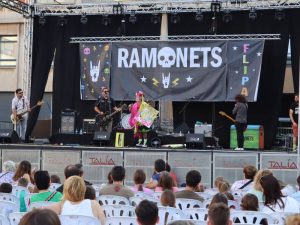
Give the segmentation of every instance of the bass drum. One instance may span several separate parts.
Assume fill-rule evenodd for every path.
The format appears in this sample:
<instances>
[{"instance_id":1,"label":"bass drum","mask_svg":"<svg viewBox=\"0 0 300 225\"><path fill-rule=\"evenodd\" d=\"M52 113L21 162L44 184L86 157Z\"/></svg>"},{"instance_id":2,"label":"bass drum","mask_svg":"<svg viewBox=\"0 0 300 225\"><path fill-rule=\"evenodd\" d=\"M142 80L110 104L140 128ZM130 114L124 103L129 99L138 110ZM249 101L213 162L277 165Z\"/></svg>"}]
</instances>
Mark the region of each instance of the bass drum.
<instances>
[{"instance_id":1,"label":"bass drum","mask_svg":"<svg viewBox=\"0 0 300 225\"><path fill-rule=\"evenodd\" d=\"M129 123L129 121L131 114L123 114L122 116L121 123L121 127L125 129L132 129L132 128Z\"/></svg>"}]
</instances>

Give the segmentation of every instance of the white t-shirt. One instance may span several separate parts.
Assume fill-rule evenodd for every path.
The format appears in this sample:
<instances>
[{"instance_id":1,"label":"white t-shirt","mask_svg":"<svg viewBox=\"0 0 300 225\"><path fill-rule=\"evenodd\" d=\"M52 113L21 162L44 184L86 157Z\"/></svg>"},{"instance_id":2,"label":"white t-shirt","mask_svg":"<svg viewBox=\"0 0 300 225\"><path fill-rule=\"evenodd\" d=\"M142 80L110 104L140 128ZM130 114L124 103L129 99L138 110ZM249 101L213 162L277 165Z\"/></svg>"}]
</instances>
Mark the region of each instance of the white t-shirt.
<instances>
[{"instance_id":1,"label":"white t-shirt","mask_svg":"<svg viewBox=\"0 0 300 225\"><path fill-rule=\"evenodd\" d=\"M288 197L283 197L281 198L283 201L285 205L285 207L284 208L280 208L279 204L277 202L275 205L271 205L265 206L262 208L262 212L265 213L270 214L276 212L284 212L299 213L299 204L296 200L291 197L287 196Z\"/></svg>"},{"instance_id":2,"label":"white t-shirt","mask_svg":"<svg viewBox=\"0 0 300 225\"><path fill-rule=\"evenodd\" d=\"M30 105L29 106L29 102L27 98L25 97L27 96L23 96L23 97L19 99L20 98L14 97L12 100L12 109L19 111L20 110L28 110Z\"/></svg>"},{"instance_id":3,"label":"white t-shirt","mask_svg":"<svg viewBox=\"0 0 300 225\"><path fill-rule=\"evenodd\" d=\"M67 199L64 203L61 211L61 215L80 215L94 217L91 204L91 200L87 199L84 200L79 203L73 204L69 201Z\"/></svg>"},{"instance_id":4,"label":"white t-shirt","mask_svg":"<svg viewBox=\"0 0 300 225\"><path fill-rule=\"evenodd\" d=\"M242 189L240 189L243 185L250 181L250 179L245 179L243 180L239 180L234 182L231 187L231 191L235 191L240 190L247 191L252 187L253 183L253 182L250 183Z\"/></svg>"}]
</instances>

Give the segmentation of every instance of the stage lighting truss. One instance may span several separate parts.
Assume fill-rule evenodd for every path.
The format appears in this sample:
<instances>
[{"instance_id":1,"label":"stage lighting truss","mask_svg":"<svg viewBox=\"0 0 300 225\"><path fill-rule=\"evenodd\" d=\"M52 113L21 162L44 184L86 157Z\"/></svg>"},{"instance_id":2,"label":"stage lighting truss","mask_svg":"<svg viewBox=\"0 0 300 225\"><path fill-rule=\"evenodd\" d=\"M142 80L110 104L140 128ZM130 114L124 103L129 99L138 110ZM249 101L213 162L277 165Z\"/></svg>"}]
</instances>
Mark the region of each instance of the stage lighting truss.
<instances>
[{"instance_id":1,"label":"stage lighting truss","mask_svg":"<svg viewBox=\"0 0 300 225\"><path fill-rule=\"evenodd\" d=\"M131 24L135 24L137 22L137 18L135 14L133 13L131 13L129 17L129 21Z\"/></svg>"},{"instance_id":2,"label":"stage lighting truss","mask_svg":"<svg viewBox=\"0 0 300 225\"><path fill-rule=\"evenodd\" d=\"M199 22L201 22L204 18L204 16L201 10L197 11L199 12L196 12L195 16L195 20Z\"/></svg>"},{"instance_id":3,"label":"stage lighting truss","mask_svg":"<svg viewBox=\"0 0 300 225\"><path fill-rule=\"evenodd\" d=\"M211 7L219 7L222 12L227 10L234 11L240 11L245 10L250 11L252 7L258 10L264 10L294 8L300 8L300 0L247 0L249 1L229 0L212 1L204 0L200 1L192 0L176 0L160 1L156 0L150 1L124 1L119 2L109 1L102 1L96 4L92 3L80 4L37 4L33 5L35 15L40 15L43 11L46 16L71 15L80 15L84 12L88 15L106 15L125 14L129 15L133 13L136 15L139 14L154 14L171 13L169 14L178 13L185 13L192 12L196 13L200 10L203 12L208 12L212 11ZM8 2L8 0L0 0L0 3L4 1Z\"/></svg>"},{"instance_id":4,"label":"stage lighting truss","mask_svg":"<svg viewBox=\"0 0 300 225\"><path fill-rule=\"evenodd\" d=\"M32 11L29 4L25 3L21 1L15 0L0 0L0 6L11 10L21 14L27 17L31 16L31 11Z\"/></svg>"},{"instance_id":5,"label":"stage lighting truss","mask_svg":"<svg viewBox=\"0 0 300 225\"><path fill-rule=\"evenodd\" d=\"M230 11L228 10L227 10L223 13L222 20L226 23L228 23L232 21L232 15Z\"/></svg>"},{"instance_id":6,"label":"stage lighting truss","mask_svg":"<svg viewBox=\"0 0 300 225\"><path fill-rule=\"evenodd\" d=\"M145 42L146 41L156 41L167 40L168 42L173 41L188 41L211 40L280 40L280 34L242 34L238 35L197 35L175 36L127 36L105 37L72 37L70 41L70 43L80 43L87 42L85 43L107 42L123 42L134 41L136 42L141 41Z\"/></svg>"},{"instance_id":7,"label":"stage lighting truss","mask_svg":"<svg viewBox=\"0 0 300 225\"><path fill-rule=\"evenodd\" d=\"M252 20L256 20L257 18L257 13L255 9L256 8L251 8L249 12L249 19Z\"/></svg>"}]
</instances>

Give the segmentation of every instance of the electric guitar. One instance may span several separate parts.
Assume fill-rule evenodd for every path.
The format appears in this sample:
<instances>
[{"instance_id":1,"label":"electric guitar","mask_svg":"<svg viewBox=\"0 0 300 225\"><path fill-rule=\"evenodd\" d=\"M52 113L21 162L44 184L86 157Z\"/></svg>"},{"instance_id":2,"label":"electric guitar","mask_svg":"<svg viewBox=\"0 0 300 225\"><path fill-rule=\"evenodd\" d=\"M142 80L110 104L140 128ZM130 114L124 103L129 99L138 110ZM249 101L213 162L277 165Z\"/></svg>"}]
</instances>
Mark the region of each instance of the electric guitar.
<instances>
[{"instance_id":1,"label":"electric guitar","mask_svg":"<svg viewBox=\"0 0 300 225\"><path fill-rule=\"evenodd\" d=\"M10 118L13 124L17 124L21 121L25 119L23 118L26 117L28 112L30 111L27 109L19 109L21 110L17 110L17 112L16 119L14 115L15 114L11 114ZM32 110L37 107L40 106L41 106L45 103L44 102L43 100L39 101L38 101L36 105L35 105L30 109Z\"/></svg>"},{"instance_id":2,"label":"electric guitar","mask_svg":"<svg viewBox=\"0 0 300 225\"><path fill-rule=\"evenodd\" d=\"M110 122L112 118L116 113L121 112L119 111L116 111L112 112L113 113L106 115L108 114L100 115L101 114L96 115L95 120L96 124L101 126L105 126ZM121 111L125 109L127 106L128 105L124 104L120 107L121 109Z\"/></svg>"},{"instance_id":3,"label":"electric guitar","mask_svg":"<svg viewBox=\"0 0 300 225\"><path fill-rule=\"evenodd\" d=\"M223 111L219 111L219 114L225 117L231 121L231 122L236 123L236 120L234 119L230 116L224 112Z\"/></svg>"}]
</instances>

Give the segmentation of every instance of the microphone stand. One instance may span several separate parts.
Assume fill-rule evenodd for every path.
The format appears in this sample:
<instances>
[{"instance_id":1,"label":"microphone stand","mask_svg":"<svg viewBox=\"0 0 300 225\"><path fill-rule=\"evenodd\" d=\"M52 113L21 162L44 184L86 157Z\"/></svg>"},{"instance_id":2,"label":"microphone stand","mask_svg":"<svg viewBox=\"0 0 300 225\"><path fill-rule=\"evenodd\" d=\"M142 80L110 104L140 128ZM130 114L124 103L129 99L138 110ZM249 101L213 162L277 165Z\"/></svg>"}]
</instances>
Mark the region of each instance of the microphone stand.
<instances>
[{"instance_id":1,"label":"microphone stand","mask_svg":"<svg viewBox=\"0 0 300 225\"><path fill-rule=\"evenodd\" d=\"M178 129L182 129L184 130L186 128L188 129L187 133L188 131L189 133L190 129L186 122L186 110L191 101L191 99L188 99L187 103L186 101L185 103L181 110L180 110L178 114L181 115L182 113L182 123L176 128ZM182 130L179 130L179 133L183 131Z\"/></svg>"}]
</instances>

